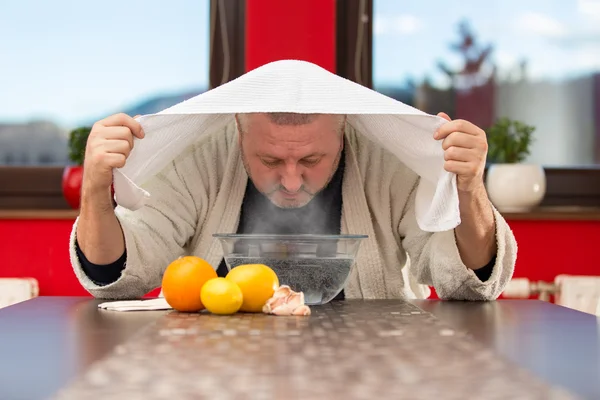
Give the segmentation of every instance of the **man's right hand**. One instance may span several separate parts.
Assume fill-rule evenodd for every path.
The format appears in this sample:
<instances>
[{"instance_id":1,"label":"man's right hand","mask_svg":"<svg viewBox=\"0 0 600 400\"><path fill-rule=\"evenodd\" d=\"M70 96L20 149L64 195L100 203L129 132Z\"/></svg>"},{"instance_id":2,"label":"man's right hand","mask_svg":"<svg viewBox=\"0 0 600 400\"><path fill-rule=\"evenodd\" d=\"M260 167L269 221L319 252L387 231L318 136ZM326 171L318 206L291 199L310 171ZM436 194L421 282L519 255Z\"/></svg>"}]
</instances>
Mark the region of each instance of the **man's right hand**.
<instances>
[{"instance_id":1,"label":"man's right hand","mask_svg":"<svg viewBox=\"0 0 600 400\"><path fill-rule=\"evenodd\" d=\"M123 113L110 116L94 124L87 141L84 161L82 191L91 196L103 196L109 192L113 178L113 168L122 168L133 147L134 136L141 139L145 136L140 124L133 118Z\"/></svg>"}]
</instances>

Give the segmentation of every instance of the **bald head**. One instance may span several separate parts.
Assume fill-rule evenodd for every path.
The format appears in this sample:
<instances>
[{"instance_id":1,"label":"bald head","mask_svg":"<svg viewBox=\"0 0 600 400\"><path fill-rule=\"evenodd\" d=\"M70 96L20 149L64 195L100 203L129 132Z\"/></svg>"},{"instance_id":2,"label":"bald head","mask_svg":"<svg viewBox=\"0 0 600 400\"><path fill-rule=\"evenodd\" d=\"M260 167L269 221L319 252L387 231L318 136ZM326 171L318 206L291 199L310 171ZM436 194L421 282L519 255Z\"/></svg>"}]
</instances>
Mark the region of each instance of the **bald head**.
<instances>
[{"instance_id":1,"label":"bald head","mask_svg":"<svg viewBox=\"0 0 600 400\"><path fill-rule=\"evenodd\" d=\"M271 123L278 126L298 126L310 124L319 118L328 118L334 120L338 128L338 132L343 133L343 129L346 118L346 116L341 114L320 114L314 113L310 114L302 113L280 112L273 112L269 113L246 113L236 114L236 120L239 126L240 133L246 133L250 121L257 116L266 116Z\"/></svg>"}]
</instances>

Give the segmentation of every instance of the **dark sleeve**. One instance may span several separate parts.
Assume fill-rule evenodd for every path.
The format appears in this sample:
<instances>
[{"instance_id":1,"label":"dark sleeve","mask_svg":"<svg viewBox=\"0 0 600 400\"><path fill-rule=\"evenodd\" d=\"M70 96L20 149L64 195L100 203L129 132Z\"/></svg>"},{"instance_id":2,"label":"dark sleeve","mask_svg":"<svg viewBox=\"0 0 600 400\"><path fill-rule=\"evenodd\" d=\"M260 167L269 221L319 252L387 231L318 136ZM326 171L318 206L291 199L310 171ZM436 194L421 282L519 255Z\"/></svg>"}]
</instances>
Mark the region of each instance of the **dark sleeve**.
<instances>
[{"instance_id":1,"label":"dark sleeve","mask_svg":"<svg viewBox=\"0 0 600 400\"><path fill-rule=\"evenodd\" d=\"M488 264L481 268L473 271L480 280L480 281L485 282L491 277L495 263L496 263L496 256L494 256L490 262Z\"/></svg>"},{"instance_id":2,"label":"dark sleeve","mask_svg":"<svg viewBox=\"0 0 600 400\"><path fill-rule=\"evenodd\" d=\"M100 265L89 262L81 250L76 240L75 242L76 253L82 268L86 275L96 284L100 286L104 286L117 281L121 277L121 272L125 269L126 257L126 250L118 260L113 263L106 265Z\"/></svg>"}]
</instances>

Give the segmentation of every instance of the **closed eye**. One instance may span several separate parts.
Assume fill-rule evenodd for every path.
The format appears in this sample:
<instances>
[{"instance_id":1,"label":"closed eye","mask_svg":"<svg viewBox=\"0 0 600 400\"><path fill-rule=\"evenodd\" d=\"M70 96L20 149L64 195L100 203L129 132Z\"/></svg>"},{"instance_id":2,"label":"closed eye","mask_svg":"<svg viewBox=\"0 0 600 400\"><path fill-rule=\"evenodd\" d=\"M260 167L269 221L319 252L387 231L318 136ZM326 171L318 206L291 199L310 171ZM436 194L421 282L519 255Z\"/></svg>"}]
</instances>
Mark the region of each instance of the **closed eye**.
<instances>
[{"instance_id":1,"label":"closed eye","mask_svg":"<svg viewBox=\"0 0 600 400\"><path fill-rule=\"evenodd\" d=\"M318 164L321 160L320 158L316 158L314 159L304 159L301 161L304 165L309 166L314 166Z\"/></svg>"},{"instance_id":2,"label":"closed eye","mask_svg":"<svg viewBox=\"0 0 600 400\"><path fill-rule=\"evenodd\" d=\"M280 164L281 161L279 160L270 160L262 159L261 157L261 162L266 166L270 167L274 167Z\"/></svg>"}]
</instances>

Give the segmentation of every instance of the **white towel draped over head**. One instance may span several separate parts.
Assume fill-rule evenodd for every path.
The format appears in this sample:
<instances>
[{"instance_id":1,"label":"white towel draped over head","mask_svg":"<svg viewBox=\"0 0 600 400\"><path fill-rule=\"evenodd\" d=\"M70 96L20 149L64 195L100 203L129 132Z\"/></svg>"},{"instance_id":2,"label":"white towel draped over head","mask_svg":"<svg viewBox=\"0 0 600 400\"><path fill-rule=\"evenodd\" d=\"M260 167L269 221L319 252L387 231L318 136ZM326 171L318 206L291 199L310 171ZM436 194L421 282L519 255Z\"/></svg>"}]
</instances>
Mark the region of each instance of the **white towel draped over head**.
<instances>
[{"instance_id":1,"label":"white towel draped over head","mask_svg":"<svg viewBox=\"0 0 600 400\"><path fill-rule=\"evenodd\" d=\"M278 112L344 114L348 115L348 122L360 133L385 147L421 177L416 196L416 218L421 229L432 232L451 229L460 224L456 176L444 170L444 160L441 142L433 139L434 131L446 121L438 116L430 115L330 72L312 63L294 60L283 60L270 63L251 71L232 81L155 114L138 117L146 135L144 139L137 140L125 166L114 171L115 199L119 205L132 210L140 208L151 194L139 187L146 181L161 170L191 144L203 135L216 132L232 121L234 113L267 112Z\"/></svg>"}]
</instances>

